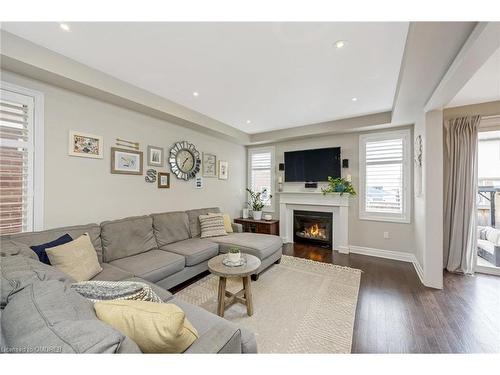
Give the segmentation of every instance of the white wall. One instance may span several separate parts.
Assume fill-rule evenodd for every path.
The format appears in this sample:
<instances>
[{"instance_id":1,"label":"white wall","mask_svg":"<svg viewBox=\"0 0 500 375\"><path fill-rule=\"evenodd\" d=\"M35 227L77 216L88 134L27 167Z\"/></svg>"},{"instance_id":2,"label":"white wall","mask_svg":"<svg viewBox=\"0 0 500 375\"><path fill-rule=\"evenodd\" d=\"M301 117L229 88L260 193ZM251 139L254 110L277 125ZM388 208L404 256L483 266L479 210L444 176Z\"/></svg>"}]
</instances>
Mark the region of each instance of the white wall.
<instances>
[{"instance_id":1,"label":"white wall","mask_svg":"<svg viewBox=\"0 0 500 375\"><path fill-rule=\"evenodd\" d=\"M245 200L244 189L246 181L246 154L245 147L188 129L120 107L37 81L2 71L2 80L42 92L45 96L45 139L44 228L48 228L114 219L128 216L201 207L217 206L234 216L238 216ZM115 143L116 137L140 142L140 150L144 152L144 170L148 169L146 162L147 145L163 146L166 154L173 143L180 140L186 140L194 143L198 150L216 154L219 159L229 161L229 180L204 178L204 189L196 189L193 180L187 182L177 179L171 173L171 189L158 189L156 184L145 183L144 176L110 174L110 149ZM68 132L74 130L104 136L104 159L92 159L68 156ZM156 170L169 172L167 165Z\"/></svg>"},{"instance_id":2,"label":"white wall","mask_svg":"<svg viewBox=\"0 0 500 375\"><path fill-rule=\"evenodd\" d=\"M414 236L413 221L409 224L371 221L359 219L358 197L352 199L349 211L349 245L407 253L413 253L415 249L414 242ZM343 178L350 173L356 191L359 191L359 135L364 133L349 133L343 134L318 137L275 143L276 153L276 181L279 174L278 163L284 162L284 152L288 151L308 149L340 146L342 151L342 158L349 158L349 169L342 169ZM303 191L304 183L284 183L284 191ZM274 217L279 218L279 193L275 194L275 208ZM385 231L389 232L390 239L384 239Z\"/></svg>"},{"instance_id":3,"label":"white wall","mask_svg":"<svg viewBox=\"0 0 500 375\"><path fill-rule=\"evenodd\" d=\"M421 134L423 141L422 194L415 194L414 202L415 216L415 254L421 274L419 275L426 286L437 288L443 288L443 177L443 112L439 110L421 114L415 125L414 138ZM417 168L415 168L415 177L417 174Z\"/></svg>"}]
</instances>

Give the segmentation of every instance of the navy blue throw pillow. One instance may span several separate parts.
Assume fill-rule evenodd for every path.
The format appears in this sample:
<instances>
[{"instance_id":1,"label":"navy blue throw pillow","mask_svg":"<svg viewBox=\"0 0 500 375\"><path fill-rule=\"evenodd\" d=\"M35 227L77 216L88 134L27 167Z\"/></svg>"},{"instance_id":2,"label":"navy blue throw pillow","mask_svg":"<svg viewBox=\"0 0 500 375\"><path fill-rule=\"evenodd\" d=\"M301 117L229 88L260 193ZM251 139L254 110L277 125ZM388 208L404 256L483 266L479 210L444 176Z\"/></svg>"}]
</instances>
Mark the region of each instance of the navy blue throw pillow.
<instances>
[{"instance_id":1,"label":"navy blue throw pillow","mask_svg":"<svg viewBox=\"0 0 500 375\"><path fill-rule=\"evenodd\" d=\"M68 234L64 234L64 235L50 242L43 244L34 246L30 246L30 247L38 256L39 260L43 263L50 265L52 265L51 264L46 252L46 249L68 243L69 242L73 241L73 238Z\"/></svg>"}]
</instances>

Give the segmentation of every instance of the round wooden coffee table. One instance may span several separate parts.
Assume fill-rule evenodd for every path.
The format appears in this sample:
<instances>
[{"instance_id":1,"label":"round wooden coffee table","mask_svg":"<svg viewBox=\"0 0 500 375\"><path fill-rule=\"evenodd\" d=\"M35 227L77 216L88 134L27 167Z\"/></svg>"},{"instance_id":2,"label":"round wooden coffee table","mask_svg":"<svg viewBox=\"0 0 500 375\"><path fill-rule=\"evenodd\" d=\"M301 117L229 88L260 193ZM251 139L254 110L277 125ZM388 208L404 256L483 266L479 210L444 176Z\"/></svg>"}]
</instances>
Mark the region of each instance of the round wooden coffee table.
<instances>
[{"instance_id":1,"label":"round wooden coffee table","mask_svg":"<svg viewBox=\"0 0 500 375\"><path fill-rule=\"evenodd\" d=\"M247 308L247 313L250 317L253 313L253 305L251 287L251 281L250 276L258 269L261 264L259 258L249 254L242 254L241 256L247 259L245 265L233 267L224 265L222 262L226 255L224 253L209 260L208 267L211 273L219 277L218 300L218 305L217 314L223 318L225 309L237 302L245 304ZM227 278L242 278L243 285L243 289L234 294L226 290L226 282Z\"/></svg>"}]
</instances>

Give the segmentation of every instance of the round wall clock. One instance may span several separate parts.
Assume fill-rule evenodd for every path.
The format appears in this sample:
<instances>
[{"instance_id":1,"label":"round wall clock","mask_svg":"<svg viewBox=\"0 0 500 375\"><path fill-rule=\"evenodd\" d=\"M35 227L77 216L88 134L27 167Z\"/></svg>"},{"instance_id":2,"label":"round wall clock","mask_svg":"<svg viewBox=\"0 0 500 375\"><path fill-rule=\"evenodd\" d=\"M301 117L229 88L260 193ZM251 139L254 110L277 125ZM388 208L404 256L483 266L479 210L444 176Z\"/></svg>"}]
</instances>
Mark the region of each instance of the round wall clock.
<instances>
[{"instance_id":1,"label":"round wall clock","mask_svg":"<svg viewBox=\"0 0 500 375\"><path fill-rule=\"evenodd\" d=\"M180 179L187 180L194 178L200 170L201 159L200 158L200 153L196 149L194 145L186 141L179 141L181 142L176 142L170 150L169 161L172 173Z\"/></svg>"}]
</instances>

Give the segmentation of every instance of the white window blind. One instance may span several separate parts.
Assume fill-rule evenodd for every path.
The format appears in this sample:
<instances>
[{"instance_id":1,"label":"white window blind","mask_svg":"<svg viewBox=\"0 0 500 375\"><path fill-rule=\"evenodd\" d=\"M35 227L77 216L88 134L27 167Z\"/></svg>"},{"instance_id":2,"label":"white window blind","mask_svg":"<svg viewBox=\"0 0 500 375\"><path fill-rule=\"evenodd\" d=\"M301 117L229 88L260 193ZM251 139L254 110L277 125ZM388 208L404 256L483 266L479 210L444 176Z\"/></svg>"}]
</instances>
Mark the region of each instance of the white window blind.
<instances>
[{"instance_id":1,"label":"white window blind","mask_svg":"<svg viewBox=\"0 0 500 375\"><path fill-rule=\"evenodd\" d=\"M33 130L34 98L2 89L0 97L0 209L0 234L8 234L33 230L33 167L34 151Z\"/></svg>"},{"instance_id":2,"label":"white window blind","mask_svg":"<svg viewBox=\"0 0 500 375\"><path fill-rule=\"evenodd\" d=\"M262 197L267 200L267 196L272 195L273 165L273 150L269 148L267 149L249 150L249 186L253 191L260 192L264 191L265 188L268 195ZM272 202L270 201L266 202L267 207L272 206Z\"/></svg>"},{"instance_id":3,"label":"white window blind","mask_svg":"<svg viewBox=\"0 0 500 375\"><path fill-rule=\"evenodd\" d=\"M378 220L405 221L409 220L409 206L408 202L409 196L407 192L409 185L409 169L408 165L409 153L409 132L402 131L368 135L360 137L360 149L362 193L361 197L360 214L361 218Z\"/></svg>"}]
</instances>

